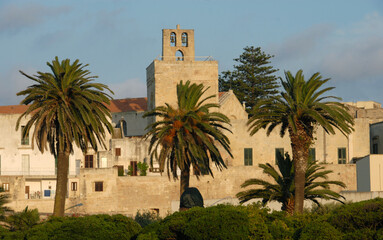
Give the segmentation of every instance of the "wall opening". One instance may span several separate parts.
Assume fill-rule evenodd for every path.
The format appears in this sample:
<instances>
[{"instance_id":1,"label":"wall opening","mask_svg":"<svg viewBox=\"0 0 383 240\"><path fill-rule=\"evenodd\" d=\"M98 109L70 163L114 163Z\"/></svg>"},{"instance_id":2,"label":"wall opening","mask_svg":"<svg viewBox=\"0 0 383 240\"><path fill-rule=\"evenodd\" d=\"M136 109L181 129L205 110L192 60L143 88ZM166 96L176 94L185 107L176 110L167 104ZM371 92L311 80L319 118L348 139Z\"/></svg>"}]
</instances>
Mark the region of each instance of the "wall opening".
<instances>
[{"instance_id":1,"label":"wall opening","mask_svg":"<svg viewBox=\"0 0 383 240\"><path fill-rule=\"evenodd\" d=\"M184 61L184 56L182 51L178 50L176 53L176 57L175 55L176 58L176 61Z\"/></svg>"},{"instance_id":2,"label":"wall opening","mask_svg":"<svg viewBox=\"0 0 383 240\"><path fill-rule=\"evenodd\" d=\"M170 46L174 47L175 45L176 47L176 35L173 31L170 35Z\"/></svg>"}]
</instances>

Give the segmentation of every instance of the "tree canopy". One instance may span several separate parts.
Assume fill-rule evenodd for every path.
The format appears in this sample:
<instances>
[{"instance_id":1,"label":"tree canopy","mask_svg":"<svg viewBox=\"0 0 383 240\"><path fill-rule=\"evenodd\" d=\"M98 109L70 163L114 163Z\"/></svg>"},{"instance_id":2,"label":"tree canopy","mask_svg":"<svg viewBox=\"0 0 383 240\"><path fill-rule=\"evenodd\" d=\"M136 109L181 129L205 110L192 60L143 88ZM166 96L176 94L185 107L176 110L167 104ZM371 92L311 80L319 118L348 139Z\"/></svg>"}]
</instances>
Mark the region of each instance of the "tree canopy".
<instances>
[{"instance_id":1,"label":"tree canopy","mask_svg":"<svg viewBox=\"0 0 383 240\"><path fill-rule=\"evenodd\" d=\"M272 96L267 99L263 99L257 102L253 109L253 116L249 119L248 123L250 135L254 135L259 130L263 128L267 129L267 134L270 134L277 126L281 127L278 130L282 138L288 130L291 143L295 175L294 174L296 191L295 198L295 211L299 212L303 211L305 175L309 154L309 148L314 139L314 126L320 126L328 133L335 134L335 128L346 135L353 131L352 127L354 123L352 116L348 113L347 108L343 104L339 102L340 98L332 96L325 96L323 95L334 88L332 87L323 88L321 87L331 79L322 79L321 73L315 73L306 81L304 78L303 71L299 70L294 77L289 71L285 72L285 76L286 80L281 80L283 91L276 96ZM329 101L329 99L334 99L339 101Z\"/></svg>"},{"instance_id":2,"label":"tree canopy","mask_svg":"<svg viewBox=\"0 0 383 240\"><path fill-rule=\"evenodd\" d=\"M260 188L246 190L238 193L237 196L241 203L254 199L261 198L263 205L271 201L276 201L282 203L282 210L286 211L291 215L294 211L294 199L295 193L294 170L293 162L287 152L285 156L277 159L277 169L269 163L265 164L259 164L259 167L263 169L263 173L271 177L272 181L267 181L263 179L255 178L246 180L240 187L245 188L251 186L259 186ZM345 198L338 193L330 190L330 186L338 186L344 188L345 184L340 181L329 181L327 175L334 171L329 170L325 170L325 167L318 164L314 161L309 161L305 176L304 195L304 199L310 200L319 206L320 204L318 199L334 200L343 203L341 199Z\"/></svg>"},{"instance_id":3,"label":"tree canopy","mask_svg":"<svg viewBox=\"0 0 383 240\"><path fill-rule=\"evenodd\" d=\"M165 106L160 106L145 114L144 117L157 117L156 121L147 127L148 131L145 138L150 138L149 152L151 161L156 160L160 166L160 171L164 170L166 165L168 176L172 175L174 179L178 179L177 170L181 169L181 182L180 195L189 186L190 166L194 169L197 176L204 172L213 175L210 166L211 161L220 169L226 167L224 160L218 147L219 146L231 156L229 140L224 131L231 132L227 127L231 122L225 115L211 110L220 106L215 103L207 103L214 95L202 98L207 89L201 84L191 84L189 80L184 84L182 80L177 86L177 98L176 107L166 102Z\"/></svg>"},{"instance_id":4,"label":"tree canopy","mask_svg":"<svg viewBox=\"0 0 383 240\"><path fill-rule=\"evenodd\" d=\"M34 81L34 84L17 94L18 96L25 95L25 99L20 102L28 106L28 108L19 118L16 125L16 131L19 127L23 119L28 118L22 133L26 137L32 130L32 147L35 142L41 152L48 149L57 160L57 181L54 211L54 215L59 216L63 216L65 207L65 201L67 190L67 185L69 161L69 154L73 152L74 144L86 153L90 145L96 152L99 144L105 148L104 137L113 130L111 123L111 114L106 104L110 103L111 96L104 91L112 92L106 85L92 82L98 76L91 76L90 71L85 69L89 65L83 65L77 60L72 63L67 59L60 61L57 56L52 62L47 64L53 73L43 72L37 72L37 75L31 76L20 71L22 75Z\"/></svg>"},{"instance_id":5,"label":"tree canopy","mask_svg":"<svg viewBox=\"0 0 383 240\"><path fill-rule=\"evenodd\" d=\"M231 88L241 103L245 102L248 113L250 113L257 100L268 98L278 93L277 87L279 87L277 82L278 78L273 74L279 69L274 69L270 64L270 59L274 56L265 53L258 47L249 46L244 48L244 52L239 57L233 60L237 63L232 71L223 71L219 77L219 91L227 91Z\"/></svg>"}]
</instances>

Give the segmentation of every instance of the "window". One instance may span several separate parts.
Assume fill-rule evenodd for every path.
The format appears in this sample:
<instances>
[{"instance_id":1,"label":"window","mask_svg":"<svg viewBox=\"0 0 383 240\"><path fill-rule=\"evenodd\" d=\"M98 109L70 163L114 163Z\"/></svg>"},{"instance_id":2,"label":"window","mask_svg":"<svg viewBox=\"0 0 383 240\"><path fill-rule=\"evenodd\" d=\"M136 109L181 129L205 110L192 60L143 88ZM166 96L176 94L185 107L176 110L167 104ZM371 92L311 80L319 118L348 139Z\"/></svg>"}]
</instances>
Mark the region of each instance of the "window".
<instances>
[{"instance_id":1,"label":"window","mask_svg":"<svg viewBox=\"0 0 383 240\"><path fill-rule=\"evenodd\" d=\"M85 158L85 168L93 168L93 155L86 155Z\"/></svg>"},{"instance_id":2,"label":"window","mask_svg":"<svg viewBox=\"0 0 383 240\"><path fill-rule=\"evenodd\" d=\"M170 35L170 46L174 46L172 47L176 46L176 35L173 31Z\"/></svg>"},{"instance_id":3,"label":"window","mask_svg":"<svg viewBox=\"0 0 383 240\"><path fill-rule=\"evenodd\" d=\"M71 182L71 190L73 191L77 191L77 182Z\"/></svg>"},{"instance_id":4,"label":"window","mask_svg":"<svg viewBox=\"0 0 383 240\"><path fill-rule=\"evenodd\" d=\"M245 148L244 151L244 165L247 166L251 166L253 165L253 161L252 148Z\"/></svg>"},{"instance_id":5,"label":"window","mask_svg":"<svg viewBox=\"0 0 383 240\"><path fill-rule=\"evenodd\" d=\"M183 47L187 47L188 45L188 37L187 33L182 33L182 38L181 36L182 40L182 45Z\"/></svg>"},{"instance_id":6,"label":"window","mask_svg":"<svg viewBox=\"0 0 383 240\"><path fill-rule=\"evenodd\" d=\"M2 183L2 190L5 192L9 192L9 183Z\"/></svg>"},{"instance_id":7,"label":"window","mask_svg":"<svg viewBox=\"0 0 383 240\"><path fill-rule=\"evenodd\" d=\"M95 182L95 191L98 192L102 192L103 190L103 182Z\"/></svg>"},{"instance_id":8,"label":"window","mask_svg":"<svg viewBox=\"0 0 383 240\"><path fill-rule=\"evenodd\" d=\"M115 148L115 155L117 156L121 156L121 148Z\"/></svg>"},{"instance_id":9,"label":"window","mask_svg":"<svg viewBox=\"0 0 383 240\"><path fill-rule=\"evenodd\" d=\"M346 164L346 148L338 148L338 164Z\"/></svg>"},{"instance_id":10,"label":"window","mask_svg":"<svg viewBox=\"0 0 383 240\"><path fill-rule=\"evenodd\" d=\"M178 50L176 53L176 61L183 61L184 60L184 56L182 51Z\"/></svg>"},{"instance_id":11,"label":"window","mask_svg":"<svg viewBox=\"0 0 383 240\"><path fill-rule=\"evenodd\" d=\"M316 155L315 148L310 148L309 151L309 161L316 161Z\"/></svg>"},{"instance_id":12,"label":"window","mask_svg":"<svg viewBox=\"0 0 383 240\"><path fill-rule=\"evenodd\" d=\"M275 151L275 163L276 165L278 161L283 160L284 156L284 148L276 148Z\"/></svg>"},{"instance_id":13,"label":"window","mask_svg":"<svg viewBox=\"0 0 383 240\"><path fill-rule=\"evenodd\" d=\"M378 150L378 143L373 143L372 148L372 154L378 154L379 153Z\"/></svg>"},{"instance_id":14,"label":"window","mask_svg":"<svg viewBox=\"0 0 383 240\"><path fill-rule=\"evenodd\" d=\"M131 176L137 176L137 161L130 161L130 166Z\"/></svg>"},{"instance_id":15,"label":"window","mask_svg":"<svg viewBox=\"0 0 383 240\"><path fill-rule=\"evenodd\" d=\"M21 145L29 145L29 133L24 136L23 135L23 131L24 133L25 126L21 126Z\"/></svg>"},{"instance_id":16,"label":"window","mask_svg":"<svg viewBox=\"0 0 383 240\"><path fill-rule=\"evenodd\" d=\"M30 162L29 155L27 154L23 154L22 157L22 174L25 175L29 175L30 173Z\"/></svg>"}]
</instances>

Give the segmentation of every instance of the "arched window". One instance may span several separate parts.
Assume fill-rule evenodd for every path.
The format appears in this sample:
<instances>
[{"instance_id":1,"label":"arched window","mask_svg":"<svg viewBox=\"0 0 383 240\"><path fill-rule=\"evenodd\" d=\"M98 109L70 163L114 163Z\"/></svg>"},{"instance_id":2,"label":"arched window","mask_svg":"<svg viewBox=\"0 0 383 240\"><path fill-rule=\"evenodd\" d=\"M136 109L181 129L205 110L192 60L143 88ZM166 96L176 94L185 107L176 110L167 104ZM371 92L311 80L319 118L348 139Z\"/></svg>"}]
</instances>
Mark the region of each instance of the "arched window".
<instances>
[{"instance_id":1,"label":"arched window","mask_svg":"<svg viewBox=\"0 0 383 240\"><path fill-rule=\"evenodd\" d=\"M125 120L120 120L120 124L119 124L123 134L123 136L127 136L127 124Z\"/></svg>"},{"instance_id":2,"label":"arched window","mask_svg":"<svg viewBox=\"0 0 383 240\"><path fill-rule=\"evenodd\" d=\"M176 35L173 31L170 35L170 46L176 46Z\"/></svg>"},{"instance_id":3,"label":"arched window","mask_svg":"<svg viewBox=\"0 0 383 240\"><path fill-rule=\"evenodd\" d=\"M176 57L175 55L176 59L176 61L183 61L184 60L184 56L182 51L178 50L176 53Z\"/></svg>"},{"instance_id":4,"label":"arched window","mask_svg":"<svg viewBox=\"0 0 383 240\"><path fill-rule=\"evenodd\" d=\"M188 45L188 37L187 33L182 33L182 46L187 47Z\"/></svg>"}]
</instances>

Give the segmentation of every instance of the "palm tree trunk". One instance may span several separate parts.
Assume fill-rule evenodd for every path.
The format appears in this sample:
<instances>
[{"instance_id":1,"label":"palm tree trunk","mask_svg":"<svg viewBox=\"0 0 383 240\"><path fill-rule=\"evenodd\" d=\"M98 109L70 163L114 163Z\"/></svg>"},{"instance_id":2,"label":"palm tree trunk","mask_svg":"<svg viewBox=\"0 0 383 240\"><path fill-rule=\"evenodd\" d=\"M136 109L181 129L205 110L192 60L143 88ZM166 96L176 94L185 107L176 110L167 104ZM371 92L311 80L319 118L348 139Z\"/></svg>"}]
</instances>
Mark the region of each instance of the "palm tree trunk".
<instances>
[{"instance_id":1,"label":"palm tree trunk","mask_svg":"<svg viewBox=\"0 0 383 240\"><path fill-rule=\"evenodd\" d=\"M290 128L289 131L291 142L294 167L295 177L294 175L295 188L294 211L294 213L302 213L304 205L304 196L305 184L306 180L305 177L307 166L309 154L309 148L311 144L311 139L306 132L302 125L297 124L297 131L295 134Z\"/></svg>"},{"instance_id":2,"label":"palm tree trunk","mask_svg":"<svg viewBox=\"0 0 383 240\"><path fill-rule=\"evenodd\" d=\"M69 151L63 151L58 153L57 166L57 171L56 192L54 206L53 216L64 216L65 208L65 203L67 191L68 174L69 168L69 155L70 155Z\"/></svg>"},{"instance_id":3,"label":"palm tree trunk","mask_svg":"<svg viewBox=\"0 0 383 240\"><path fill-rule=\"evenodd\" d=\"M185 167L185 168L181 170L181 174L180 191L180 197L184 191L189 187L190 171L190 167Z\"/></svg>"}]
</instances>

